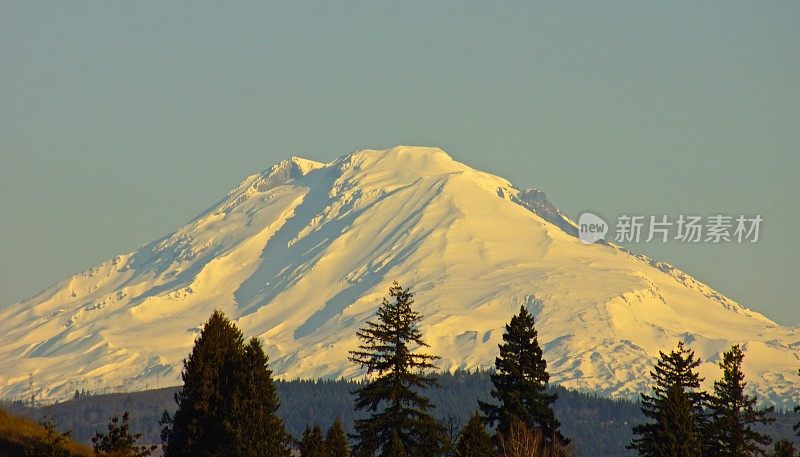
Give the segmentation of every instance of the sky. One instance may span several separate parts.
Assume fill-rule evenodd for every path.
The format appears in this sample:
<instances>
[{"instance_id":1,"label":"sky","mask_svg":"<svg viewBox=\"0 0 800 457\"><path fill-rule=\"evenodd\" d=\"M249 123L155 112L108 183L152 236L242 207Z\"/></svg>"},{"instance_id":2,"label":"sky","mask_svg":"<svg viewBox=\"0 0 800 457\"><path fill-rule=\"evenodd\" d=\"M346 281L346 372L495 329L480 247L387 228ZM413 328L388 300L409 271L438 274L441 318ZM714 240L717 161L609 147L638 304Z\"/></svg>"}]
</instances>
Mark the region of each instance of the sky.
<instances>
[{"instance_id":1,"label":"sky","mask_svg":"<svg viewBox=\"0 0 800 457\"><path fill-rule=\"evenodd\" d=\"M659 2L235 2L53 2L5 1L0 4L0 306L19 301L72 274L173 231L219 200L245 177L292 155L326 162L357 149L390 147L397 144L439 146L460 162L507 178L520 187L537 187L573 219L588 210L612 221L621 215L762 215L758 243L633 243L628 248L674 264L733 299L784 325L800 325L800 235L800 2L687 1Z\"/></svg>"}]
</instances>

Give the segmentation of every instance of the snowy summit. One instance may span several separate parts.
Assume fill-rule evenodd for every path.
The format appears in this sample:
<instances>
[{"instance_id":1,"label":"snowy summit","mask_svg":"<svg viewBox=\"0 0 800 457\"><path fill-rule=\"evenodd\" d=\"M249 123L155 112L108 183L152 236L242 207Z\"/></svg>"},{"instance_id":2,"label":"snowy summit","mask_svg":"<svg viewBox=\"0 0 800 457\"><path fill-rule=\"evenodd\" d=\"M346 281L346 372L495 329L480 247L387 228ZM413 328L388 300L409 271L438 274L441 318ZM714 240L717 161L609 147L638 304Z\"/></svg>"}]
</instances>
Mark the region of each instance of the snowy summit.
<instances>
[{"instance_id":1,"label":"snowy summit","mask_svg":"<svg viewBox=\"0 0 800 457\"><path fill-rule=\"evenodd\" d=\"M719 377L719 354L738 342L745 352L745 378L761 399L782 404L800 401L800 386L796 373L800 356L800 328L786 328L740 305L670 265L629 253L613 245L580 243L573 224L538 191L517 189L508 181L457 162L439 148L401 147L358 151L326 164L294 157L247 178L217 204L180 229L129 254L121 255L58 283L29 300L0 307L0 398L29 398L29 372L38 398L55 400L79 389L131 390L179 384L182 361L190 351L200 325L219 307L248 335L262 338L276 375L283 378L353 378L362 374L347 359L347 351L357 347L355 332L372 315L394 279L412 290L423 319L423 333L442 370L492 366L506 321L524 304L534 315L553 383L614 396L631 396L648 387L648 373L659 350L668 351L681 339L705 361L699 372L709 382Z\"/></svg>"}]
</instances>

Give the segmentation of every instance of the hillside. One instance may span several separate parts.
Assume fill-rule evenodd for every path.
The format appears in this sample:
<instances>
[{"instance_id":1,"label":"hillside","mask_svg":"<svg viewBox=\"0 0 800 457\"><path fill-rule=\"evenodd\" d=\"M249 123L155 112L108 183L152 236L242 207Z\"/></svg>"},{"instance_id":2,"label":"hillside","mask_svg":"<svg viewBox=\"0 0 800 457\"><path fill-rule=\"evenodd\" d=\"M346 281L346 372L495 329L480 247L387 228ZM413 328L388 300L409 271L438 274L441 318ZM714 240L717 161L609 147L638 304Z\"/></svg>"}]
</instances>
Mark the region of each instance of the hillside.
<instances>
[{"instance_id":1,"label":"hillside","mask_svg":"<svg viewBox=\"0 0 800 457\"><path fill-rule=\"evenodd\" d=\"M49 442L46 428L41 425L27 418L14 415L0 408L0 457L25 457L27 449L33 449ZM68 439L65 446L73 457L88 457L94 455L91 448Z\"/></svg>"}]
</instances>

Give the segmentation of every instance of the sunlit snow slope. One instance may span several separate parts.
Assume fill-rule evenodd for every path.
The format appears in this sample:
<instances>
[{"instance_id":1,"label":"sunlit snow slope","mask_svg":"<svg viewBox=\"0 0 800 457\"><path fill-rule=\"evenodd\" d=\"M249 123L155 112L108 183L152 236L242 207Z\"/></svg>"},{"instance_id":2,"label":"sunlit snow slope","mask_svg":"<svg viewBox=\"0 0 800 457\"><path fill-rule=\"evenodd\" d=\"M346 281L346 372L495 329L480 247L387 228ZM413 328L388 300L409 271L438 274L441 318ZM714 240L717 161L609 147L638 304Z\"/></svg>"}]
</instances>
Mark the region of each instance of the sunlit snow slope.
<instances>
[{"instance_id":1,"label":"sunlit snow slope","mask_svg":"<svg viewBox=\"0 0 800 457\"><path fill-rule=\"evenodd\" d=\"M416 293L416 307L424 316L423 331L433 353L441 355L440 369L491 367L506 323L522 304L534 313L553 381L569 387L594 390L606 395L629 396L647 387L652 359L684 339L703 359L702 373L708 381L718 377L719 354L735 342L744 345L746 377L761 397L781 404L800 401L800 329L783 327L725 297L670 265L631 255L611 245L584 245L574 236L575 226L536 190L519 190L503 178L474 170L435 148L399 147L384 151L368 150L352 153L326 165L295 157L246 179L220 202L179 230L130 254L121 255L52 286L34 298L0 308L0 397L29 397L29 373L33 373L33 389L39 398L53 400L79 389L131 389L179 384L181 364L200 328L215 307L224 310L248 335L262 338L276 375L284 378L353 377L361 374L345 357L356 346L355 331L371 316L394 279Z\"/></svg>"}]
</instances>

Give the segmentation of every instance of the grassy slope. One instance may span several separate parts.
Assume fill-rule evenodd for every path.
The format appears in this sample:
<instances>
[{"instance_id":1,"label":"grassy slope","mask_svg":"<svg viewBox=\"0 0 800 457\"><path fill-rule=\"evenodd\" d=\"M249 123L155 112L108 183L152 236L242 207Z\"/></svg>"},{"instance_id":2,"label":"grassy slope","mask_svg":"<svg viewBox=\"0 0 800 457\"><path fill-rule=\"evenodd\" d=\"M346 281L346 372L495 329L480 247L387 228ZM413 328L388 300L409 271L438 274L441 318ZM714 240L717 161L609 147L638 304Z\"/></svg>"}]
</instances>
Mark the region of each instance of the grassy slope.
<instances>
[{"instance_id":1,"label":"grassy slope","mask_svg":"<svg viewBox=\"0 0 800 457\"><path fill-rule=\"evenodd\" d=\"M26 444L32 442L40 442L46 435L45 429L40 425L28 419L12 415L1 409L0 410L0 456L7 457L24 457ZM88 457L93 455L92 449L87 446L80 444L70 440L67 446L71 454L76 457Z\"/></svg>"}]
</instances>

